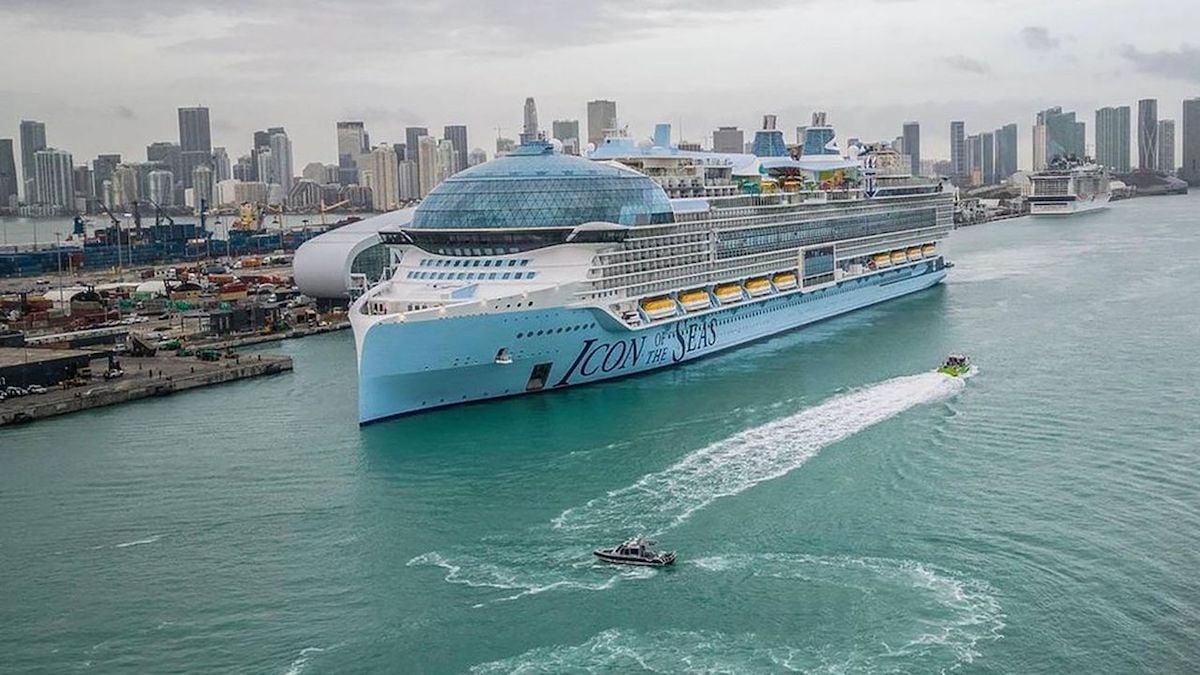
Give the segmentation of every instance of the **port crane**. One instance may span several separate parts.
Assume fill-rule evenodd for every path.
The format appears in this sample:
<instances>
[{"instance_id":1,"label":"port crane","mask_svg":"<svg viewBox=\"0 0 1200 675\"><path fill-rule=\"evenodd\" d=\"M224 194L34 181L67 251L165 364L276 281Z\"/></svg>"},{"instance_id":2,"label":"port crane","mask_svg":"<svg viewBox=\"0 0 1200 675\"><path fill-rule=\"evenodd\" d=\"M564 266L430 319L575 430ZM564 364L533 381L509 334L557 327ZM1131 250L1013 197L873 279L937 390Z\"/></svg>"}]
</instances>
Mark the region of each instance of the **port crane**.
<instances>
[{"instance_id":1,"label":"port crane","mask_svg":"<svg viewBox=\"0 0 1200 675\"><path fill-rule=\"evenodd\" d=\"M333 204L327 205L322 201L319 207L319 211L321 219L321 224L324 228L326 224L326 219L325 217L326 213L333 210L349 204L349 199L344 199Z\"/></svg>"}]
</instances>

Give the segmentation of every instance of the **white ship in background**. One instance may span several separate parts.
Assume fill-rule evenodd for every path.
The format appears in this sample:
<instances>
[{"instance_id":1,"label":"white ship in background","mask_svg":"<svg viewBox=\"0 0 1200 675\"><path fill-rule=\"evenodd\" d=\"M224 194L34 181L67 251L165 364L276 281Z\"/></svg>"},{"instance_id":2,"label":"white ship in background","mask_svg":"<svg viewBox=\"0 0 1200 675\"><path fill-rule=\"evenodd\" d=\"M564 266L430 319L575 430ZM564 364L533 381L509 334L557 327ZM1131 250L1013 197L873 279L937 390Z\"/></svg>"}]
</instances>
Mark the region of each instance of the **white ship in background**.
<instances>
[{"instance_id":1,"label":"white ship in background","mask_svg":"<svg viewBox=\"0 0 1200 675\"><path fill-rule=\"evenodd\" d=\"M1071 215L1106 208L1111 198L1110 177L1107 169L1089 160L1081 161L1070 158L1055 158L1045 170L1030 175L1031 188L1028 200L1031 215Z\"/></svg>"}]
</instances>

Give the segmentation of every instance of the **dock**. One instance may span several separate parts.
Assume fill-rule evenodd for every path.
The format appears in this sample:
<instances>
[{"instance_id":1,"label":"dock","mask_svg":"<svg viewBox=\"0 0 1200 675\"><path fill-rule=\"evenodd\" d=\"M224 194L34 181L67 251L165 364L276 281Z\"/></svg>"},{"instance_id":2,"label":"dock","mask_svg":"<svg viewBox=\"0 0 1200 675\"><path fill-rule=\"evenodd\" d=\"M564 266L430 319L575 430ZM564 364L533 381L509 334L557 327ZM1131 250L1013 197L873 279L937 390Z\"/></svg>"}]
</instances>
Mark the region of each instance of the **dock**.
<instances>
[{"instance_id":1,"label":"dock","mask_svg":"<svg viewBox=\"0 0 1200 675\"><path fill-rule=\"evenodd\" d=\"M77 386L49 388L46 394L31 394L0 401L0 427L158 396L165 396L193 389L285 372L293 369L292 358L280 355L241 354L234 358L223 358L217 361L205 361L192 357L168 356L136 357L120 357L125 375L114 379L105 379L98 375L88 378ZM27 364L45 362L49 368L61 363L79 364L96 360L98 365L107 363L108 354L78 350L46 350L30 348L0 348L0 365ZM95 372L103 372L104 368L96 366Z\"/></svg>"}]
</instances>

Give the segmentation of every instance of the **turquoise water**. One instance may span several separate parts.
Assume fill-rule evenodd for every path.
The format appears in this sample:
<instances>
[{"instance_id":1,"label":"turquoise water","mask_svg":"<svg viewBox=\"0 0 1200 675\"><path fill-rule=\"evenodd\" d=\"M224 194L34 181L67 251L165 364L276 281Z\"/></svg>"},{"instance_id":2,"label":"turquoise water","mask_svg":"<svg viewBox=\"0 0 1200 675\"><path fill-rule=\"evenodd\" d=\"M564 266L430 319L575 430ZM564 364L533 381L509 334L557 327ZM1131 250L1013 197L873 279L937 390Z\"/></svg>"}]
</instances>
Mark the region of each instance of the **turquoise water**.
<instances>
[{"instance_id":1,"label":"turquoise water","mask_svg":"<svg viewBox=\"0 0 1200 675\"><path fill-rule=\"evenodd\" d=\"M296 358L296 373L0 430L0 670L46 672L531 672L724 670L728 672L1189 672L1200 657L1200 462L1194 438L1200 426L1200 279L1192 270L1200 254L1200 197L1134 200L1077 220L1018 220L961 230L952 238L952 278L939 288L669 371L561 392L452 409L358 429L351 336L344 332L275 346ZM681 563L666 571L604 567L591 563L589 549L641 531L680 551ZM927 373L953 349L971 353L980 372L964 382Z\"/></svg>"}]
</instances>

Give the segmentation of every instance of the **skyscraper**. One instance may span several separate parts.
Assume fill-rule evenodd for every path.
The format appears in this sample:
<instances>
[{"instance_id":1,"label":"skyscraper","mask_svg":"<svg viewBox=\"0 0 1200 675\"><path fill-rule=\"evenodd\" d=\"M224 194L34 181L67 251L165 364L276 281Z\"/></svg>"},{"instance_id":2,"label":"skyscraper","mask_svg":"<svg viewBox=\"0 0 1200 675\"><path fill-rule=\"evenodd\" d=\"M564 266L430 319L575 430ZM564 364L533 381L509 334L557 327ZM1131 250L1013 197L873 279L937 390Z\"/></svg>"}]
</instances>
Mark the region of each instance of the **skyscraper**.
<instances>
[{"instance_id":1,"label":"skyscraper","mask_svg":"<svg viewBox=\"0 0 1200 675\"><path fill-rule=\"evenodd\" d=\"M182 154L180 145L172 142L160 141L148 145L146 149L146 157L147 161L161 164L163 169L171 171L177 181L182 181Z\"/></svg>"},{"instance_id":2,"label":"skyscraper","mask_svg":"<svg viewBox=\"0 0 1200 675\"><path fill-rule=\"evenodd\" d=\"M453 174L468 167L468 155L469 149L468 145L467 128L465 125L449 125L444 127L443 137L451 142L454 148L455 158L455 165L452 169Z\"/></svg>"},{"instance_id":3,"label":"skyscraper","mask_svg":"<svg viewBox=\"0 0 1200 675\"><path fill-rule=\"evenodd\" d=\"M274 164L274 182L279 184L284 195L290 194L292 188L294 173L292 149L292 143L283 128L273 128L270 138L270 145L271 153Z\"/></svg>"},{"instance_id":4,"label":"skyscraper","mask_svg":"<svg viewBox=\"0 0 1200 675\"><path fill-rule=\"evenodd\" d=\"M995 159L996 173L995 178L996 182L1003 182L1017 172L1018 160L1018 130L1015 122L998 129L995 133Z\"/></svg>"},{"instance_id":5,"label":"skyscraper","mask_svg":"<svg viewBox=\"0 0 1200 675\"><path fill-rule=\"evenodd\" d=\"M983 148L981 135L976 134L968 137L966 141L966 160L968 172L967 181L967 185L974 186L982 185L983 181Z\"/></svg>"},{"instance_id":6,"label":"skyscraper","mask_svg":"<svg viewBox=\"0 0 1200 675\"><path fill-rule=\"evenodd\" d=\"M112 190L113 176L117 166L121 164L121 154L102 154L92 161L92 174L96 199L100 201L110 208L115 208L112 198Z\"/></svg>"},{"instance_id":7,"label":"skyscraper","mask_svg":"<svg viewBox=\"0 0 1200 675\"><path fill-rule=\"evenodd\" d=\"M372 194L372 208L377 211L388 211L398 208L400 197L399 170L399 161L393 147L389 145L379 145L369 153L368 168L370 172Z\"/></svg>"},{"instance_id":8,"label":"skyscraper","mask_svg":"<svg viewBox=\"0 0 1200 675\"><path fill-rule=\"evenodd\" d=\"M216 198L215 193L216 189L215 172L209 166L199 165L193 171L192 203L190 204L198 213L202 206L209 207L213 206Z\"/></svg>"},{"instance_id":9,"label":"skyscraper","mask_svg":"<svg viewBox=\"0 0 1200 675\"><path fill-rule=\"evenodd\" d=\"M672 129L670 123L656 123L653 139L653 144L658 147L667 148L671 146Z\"/></svg>"},{"instance_id":10,"label":"skyscraper","mask_svg":"<svg viewBox=\"0 0 1200 675\"><path fill-rule=\"evenodd\" d=\"M339 178L339 183L349 185L358 183L359 158L369 151L369 140L363 121L340 121L336 123Z\"/></svg>"},{"instance_id":11,"label":"skyscraper","mask_svg":"<svg viewBox=\"0 0 1200 675\"><path fill-rule=\"evenodd\" d=\"M996 183L995 152L995 138L993 133L988 132L980 133L981 155L981 176L983 185L992 185Z\"/></svg>"},{"instance_id":12,"label":"skyscraper","mask_svg":"<svg viewBox=\"0 0 1200 675\"><path fill-rule=\"evenodd\" d=\"M12 139L0 139L0 207L6 207L18 197L19 192L18 188L20 180L17 173Z\"/></svg>"},{"instance_id":13,"label":"skyscraper","mask_svg":"<svg viewBox=\"0 0 1200 675\"><path fill-rule=\"evenodd\" d=\"M902 129L903 144L904 154L909 155L911 162L911 173L914 177L920 174L921 153L920 150L920 132L919 123L914 121L905 123Z\"/></svg>"},{"instance_id":14,"label":"skyscraper","mask_svg":"<svg viewBox=\"0 0 1200 675\"><path fill-rule=\"evenodd\" d=\"M179 145L181 152L180 164L175 170L176 182L182 182L184 188L192 187L193 170L197 166L211 166L212 162L211 130L208 108L204 107L178 108L179 136Z\"/></svg>"},{"instance_id":15,"label":"skyscraper","mask_svg":"<svg viewBox=\"0 0 1200 675\"><path fill-rule=\"evenodd\" d=\"M416 162L415 167L417 183L419 187L421 183L420 173L421 167L419 153L419 137L430 135L426 127L407 127L405 131L406 159ZM419 196L424 196L418 188Z\"/></svg>"},{"instance_id":16,"label":"skyscraper","mask_svg":"<svg viewBox=\"0 0 1200 675\"><path fill-rule=\"evenodd\" d=\"M265 183L269 185L273 183L279 183L275 174L276 165L272 156L272 148L268 145L257 149L256 153L256 181Z\"/></svg>"},{"instance_id":17,"label":"skyscraper","mask_svg":"<svg viewBox=\"0 0 1200 675\"><path fill-rule=\"evenodd\" d=\"M1075 112L1063 112L1062 107L1052 107L1037 113L1034 134L1034 171L1045 169L1048 163L1055 159L1071 157L1081 158L1085 157L1085 123L1076 121Z\"/></svg>"},{"instance_id":18,"label":"skyscraper","mask_svg":"<svg viewBox=\"0 0 1200 675\"><path fill-rule=\"evenodd\" d=\"M735 126L720 126L713 133L713 152L718 153L723 153L740 154L744 152L745 141L744 132L739 128Z\"/></svg>"},{"instance_id":19,"label":"skyscraper","mask_svg":"<svg viewBox=\"0 0 1200 675\"><path fill-rule=\"evenodd\" d=\"M29 120L21 120L19 128L21 148L22 176L22 195L26 202L33 203L36 198L36 182L35 153L47 147L45 125L41 122Z\"/></svg>"},{"instance_id":20,"label":"skyscraper","mask_svg":"<svg viewBox=\"0 0 1200 675\"><path fill-rule=\"evenodd\" d=\"M523 144L537 139L539 130L538 119L535 101L531 96L525 99L523 114L523 130L519 140Z\"/></svg>"},{"instance_id":21,"label":"skyscraper","mask_svg":"<svg viewBox=\"0 0 1200 675\"><path fill-rule=\"evenodd\" d=\"M580 154L580 137L579 124L578 120L554 120L552 123L552 137L562 143L564 153L576 155Z\"/></svg>"},{"instance_id":22,"label":"skyscraper","mask_svg":"<svg viewBox=\"0 0 1200 675\"><path fill-rule=\"evenodd\" d=\"M197 151L211 154L212 150L211 141L211 131L209 115L209 109L205 107L178 108L179 138L179 144L183 152Z\"/></svg>"},{"instance_id":23,"label":"skyscraper","mask_svg":"<svg viewBox=\"0 0 1200 675\"><path fill-rule=\"evenodd\" d=\"M74 208L75 189L74 184L73 158L68 151L47 148L34 152L34 166L35 170L34 183L36 190L34 202L38 204L66 209Z\"/></svg>"},{"instance_id":24,"label":"skyscraper","mask_svg":"<svg viewBox=\"0 0 1200 675\"><path fill-rule=\"evenodd\" d=\"M617 119L616 102L608 100L594 100L587 103L587 113L588 143L598 147L603 143L605 131L615 128Z\"/></svg>"},{"instance_id":25,"label":"skyscraper","mask_svg":"<svg viewBox=\"0 0 1200 675\"><path fill-rule=\"evenodd\" d=\"M968 170L966 162L965 131L965 123L961 121L952 121L950 125L950 134L951 142L950 153L953 176L955 183L960 185L965 184Z\"/></svg>"},{"instance_id":26,"label":"skyscraper","mask_svg":"<svg viewBox=\"0 0 1200 675\"><path fill-rule=\"evenodd\" d=\"M1158 145L1157 99L1143 99L1138 102L1138 137L1139 169L1146 171L1155 171L1158 165L1157 156Z\"/></svg>"},{"instance_id":27,"label":"skyscraper","mask_svg":"<svg viewBox=\"0 0 1200 675\"><path fill-rule=\"evenodd\" d=\"M1130 134L1131 110L1129 106L1100 108L1096 112L1095 141L1096 159L1099 164L1115 172L1126 173L1130 170Z\"/></svg>"},{"instance_id":28,"label":"skyscraper","mask_svg":"<svg viewBox=\"0 0 1200 675\"><path fill-rule=\"evenodd\" d=\"M1183 100L1182 129L1182 166L1179 176L1193 185L1200 186L1200 97Z\"/></svg>"},{"instance_id":29,"label":"skyscraper","mask_svg":"<svg viewBox=\"0 0 1200 675\"><path fill-rule=\"evenodd\" d=\"M212 155L213 160L212 164L214 184L231 178L231 162L225 147L214 147Z\"/></svg>"},{"instance_id":30,"label":"skyscraper","mask_svg":"<svg viewBox=\"0 0 1200 675\"><path fill-rule=\"evenodd\" d=\"M420 198L424 198L437 184L435 180L438 172L437 166L438 142L436 138L426 135L421 135L414 146L417 147L417 173ZM412 144L407 147L414 147Z\"/></svg>"},{"instance_id":31,"label":"skyscraper","mask_svg":"<svg viewBox=\"0 0 1200 675\"><path fill-rule=\"evenodd\" d=\"M1173 174L1177 168L1175 161L1175 120L1159 120L1157 130L1157 169L1160 173Z\"/></svg>"},{"instance_id":32,"label":"skyscraper","mask_svg":"<svg viewBox=\"0 0 1200 675\"><path fill-rule=\"evenodd\" d=\"M149 171L148 181L149 190L148 197L151 202L162 207L174 206L174 191L175 179L172 172L164 169Z\"/></svg>"}]
</instances>

